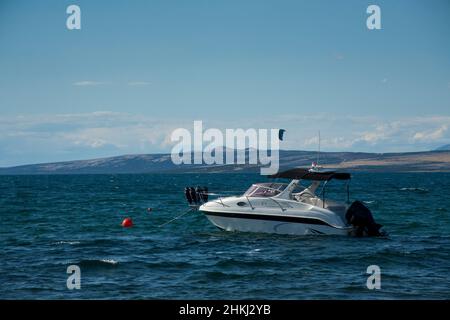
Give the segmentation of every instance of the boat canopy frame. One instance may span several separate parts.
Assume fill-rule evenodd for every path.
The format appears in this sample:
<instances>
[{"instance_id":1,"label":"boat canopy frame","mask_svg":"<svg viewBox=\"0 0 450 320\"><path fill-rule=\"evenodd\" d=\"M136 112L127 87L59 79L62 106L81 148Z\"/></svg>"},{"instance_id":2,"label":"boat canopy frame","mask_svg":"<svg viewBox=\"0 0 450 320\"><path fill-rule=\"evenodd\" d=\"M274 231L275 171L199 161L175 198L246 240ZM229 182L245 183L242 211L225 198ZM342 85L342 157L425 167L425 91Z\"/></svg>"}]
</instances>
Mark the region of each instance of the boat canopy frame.
<instances>
[{"instance_id":1,"label":"boat canopy frame","mask_svg":"<svg viewBox=\"0 0 450 320\"><path fill-rule=\"evenodd\" d=\"M333 179L340 180L350 180L352 176L348 173L331 171L315 171L307 169L301 168L294 168L268 176L271 178L283 178L301 180L324 181L329 181Z\"/></svg>"},{"instance_id":2,"label":"boat canopy frame","mask_svg":"<svg viewBox=\"0 0 450 320\"><path fill-rule=\"evenodd\" d=\"M274 174L269 176L271 178L282 178L298 180L304 180L317 181L324 182L321 192L323 208L325 208L325 201L326 187L329 181L333 180L333 179L346 181L347 204L350 200L349 181L351 180L351 176L349 173L330 171L315 171L307 169L301 168L294 168Z\"/></svg>"}]
</instances>

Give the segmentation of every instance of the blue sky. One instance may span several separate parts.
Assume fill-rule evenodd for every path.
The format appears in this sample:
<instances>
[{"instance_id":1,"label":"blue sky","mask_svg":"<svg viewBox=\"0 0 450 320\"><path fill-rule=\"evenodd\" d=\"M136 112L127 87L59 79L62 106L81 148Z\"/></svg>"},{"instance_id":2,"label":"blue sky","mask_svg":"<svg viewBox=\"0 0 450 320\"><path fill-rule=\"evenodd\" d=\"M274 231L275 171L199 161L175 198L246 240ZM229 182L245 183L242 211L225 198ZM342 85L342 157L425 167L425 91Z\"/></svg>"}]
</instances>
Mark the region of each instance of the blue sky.
<instances>
[{"instance_id":1,"label":"blue sky","mask_svg":"<svg viewBox=\"0 0 450 320\"><path fill-rule=\"evenodd\" d=\"M0 0L0 166L89 158L134 153L170 152L171 146L168 138L172 130L179 127L192 128L193 120L203 120L205 127L228 128L287 128L286 139L280 147L287 149L316 149L317 131L321 129L323 149L329 151L366 151L383 152L428 150L450 142L450 3L445 0L421 1L197 1L36 1ZM66 7L71 4L80 5L82 30L66 29ZM368 30L366 9L372 3L381 7L382 30Z\"/></svg>"}]
</instances>

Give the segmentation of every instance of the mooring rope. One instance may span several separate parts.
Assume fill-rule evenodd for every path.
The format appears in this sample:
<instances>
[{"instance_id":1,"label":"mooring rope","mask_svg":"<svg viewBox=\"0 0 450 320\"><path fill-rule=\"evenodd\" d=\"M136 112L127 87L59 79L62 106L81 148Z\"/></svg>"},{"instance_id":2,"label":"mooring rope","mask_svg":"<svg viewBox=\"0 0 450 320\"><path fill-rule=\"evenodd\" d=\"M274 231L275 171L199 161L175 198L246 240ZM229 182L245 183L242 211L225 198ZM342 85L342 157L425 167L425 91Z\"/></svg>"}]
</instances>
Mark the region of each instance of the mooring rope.
<instances>
[{"instance_id":1,"label":"mooring rope","mask_svg":"<svg viewBox=\"0 0 450 320\"><path fill-rule=\"evenodd\" d=\"M192 211L194 211L197 209L195 208L190 208L189 210L178 216L177 216L170 220L158 226L158 227L162 227L178 219Z\"/></svg>"}]
</instances>

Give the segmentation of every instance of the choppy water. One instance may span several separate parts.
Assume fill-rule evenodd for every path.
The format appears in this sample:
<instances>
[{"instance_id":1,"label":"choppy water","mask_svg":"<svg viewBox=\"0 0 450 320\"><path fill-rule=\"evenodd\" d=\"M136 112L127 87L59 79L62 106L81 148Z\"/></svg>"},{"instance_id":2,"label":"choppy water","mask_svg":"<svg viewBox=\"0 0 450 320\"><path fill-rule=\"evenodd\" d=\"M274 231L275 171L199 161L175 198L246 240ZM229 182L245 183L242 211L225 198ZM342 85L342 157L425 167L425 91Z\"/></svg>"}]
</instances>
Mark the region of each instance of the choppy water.
<instances>
[{"instance_id":1,"label":"choppy water","mask_svg":"<svg viewBox=\"0 0 450 320\"><path fill-rule=\"evenodd\" d=\"M199 213L189 214L162 228L157 227L184 211L186 207L182 189L188 185L207 185L212 192L228 190L244 191L250 183L266 180L255 174L145 175L5 176L0 176L0 298L53 299L139 299L143 298L194 299L355 299L450 299L450 259L450 174L367 174L354 174L351 186L353 199L364 200L374 214L375 219L390 233L389 239L366 238L362 239L330 236L292 236L223 232L213 226ZM368 290L366 268L373 263L381 267L381 290ZM68 290L66 269L71 263L81 267L81 290ZM135 227L127 229L120 227L121 220L128 216L133 218Z\"/></svg>"}]
</instances>

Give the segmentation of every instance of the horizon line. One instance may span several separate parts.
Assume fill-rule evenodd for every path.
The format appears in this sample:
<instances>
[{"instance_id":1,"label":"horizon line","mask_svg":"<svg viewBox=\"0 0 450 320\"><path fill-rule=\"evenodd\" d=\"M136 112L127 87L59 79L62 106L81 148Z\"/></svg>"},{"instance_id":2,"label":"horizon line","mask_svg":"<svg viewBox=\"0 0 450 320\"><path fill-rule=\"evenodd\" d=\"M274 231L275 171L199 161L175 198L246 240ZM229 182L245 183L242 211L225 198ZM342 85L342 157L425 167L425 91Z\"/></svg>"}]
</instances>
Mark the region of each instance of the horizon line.
<instances>
[{"instance_id":1,"label":"horizon line","mask_svg":"<svg viewBox=\"0 0 450 320\"><path fill-rule=\"evenodd\" d=\"M72 162L76 162L96 160L117 158L131 156L135 156L156 155L163 156L170 155L170 152L165 153L161 152L154 153L135 153L115 155L100 157L68 160L54 161L40 162L34 163L20 164L8 166L1 166L0 169L8 169L20 167L29 166L51 164ZM444 150L435 149L433 150L412 151L398 152L376 152L354 151L320 151L320 153L324 153L328 154L333 153L354 153L377 154L382 155L409 154L425 153L434 152L450 152L450 150ZM319 151L315 150L283 149L279 149L279 152L305 152L316 153ZM243 149L233 149L234 152L239 151L246 151L251 149L257 151L260 149L248 148ZM192 151L191 154L197 153L201 151Z\"/></svg>"}]
</instances>

